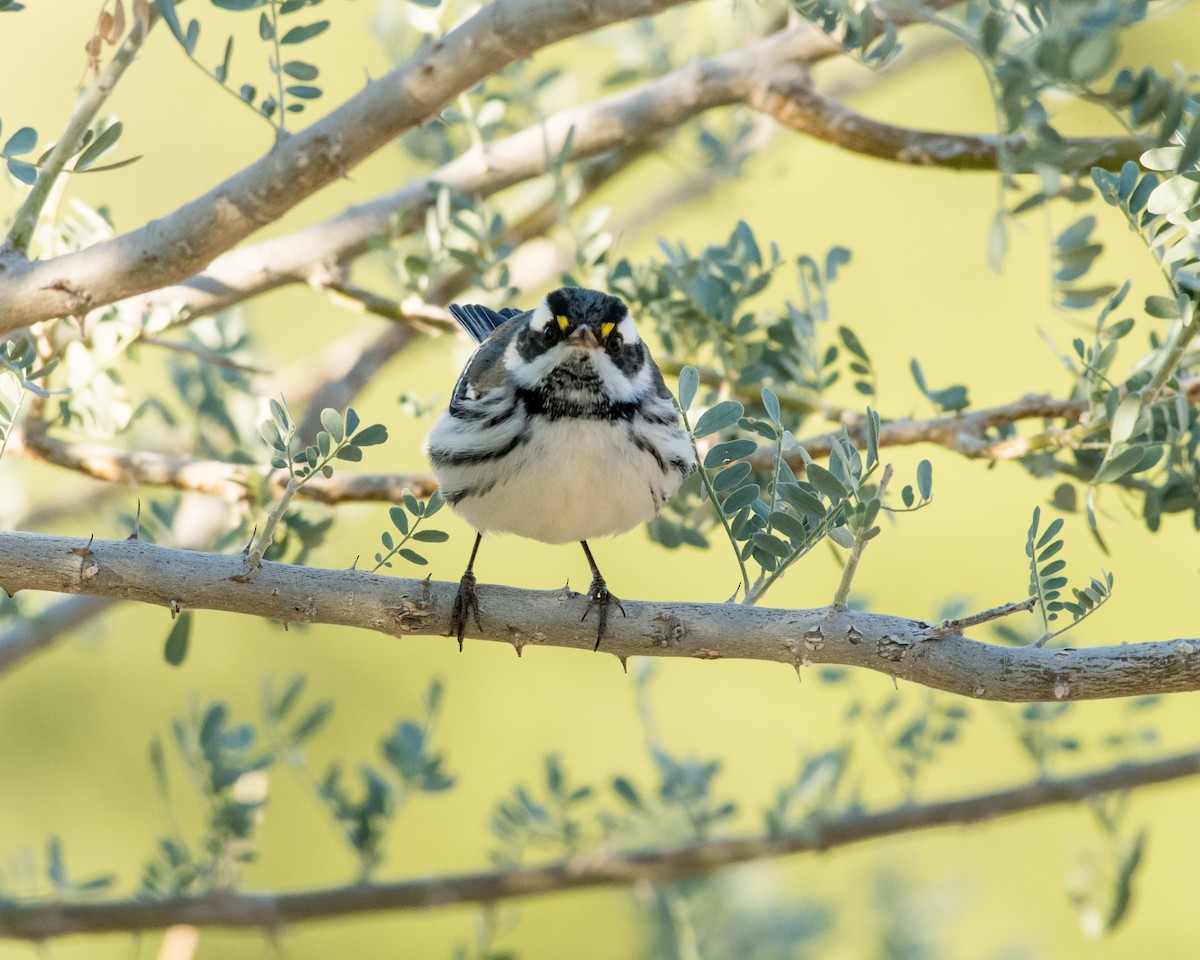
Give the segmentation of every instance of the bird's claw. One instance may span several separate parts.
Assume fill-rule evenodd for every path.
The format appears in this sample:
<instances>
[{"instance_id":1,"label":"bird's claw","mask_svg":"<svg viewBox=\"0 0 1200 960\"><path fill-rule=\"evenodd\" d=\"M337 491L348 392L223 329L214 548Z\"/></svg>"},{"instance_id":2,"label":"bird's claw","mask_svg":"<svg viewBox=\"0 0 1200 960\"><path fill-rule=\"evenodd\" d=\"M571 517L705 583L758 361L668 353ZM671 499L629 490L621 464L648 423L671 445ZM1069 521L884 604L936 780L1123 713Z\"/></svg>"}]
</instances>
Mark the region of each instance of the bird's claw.
<instances>
[{"instance_id":1,"label":"bird's claw","mask_svg":"<svg viewBox=\"0 0 1200 960\"><path fill-rule=\"evenodd\" d=\"M453 603L449 633L457 636L459 650L462 651L468 614L473 618L477 627L481 629L480 610L476 592L476 578L473 573L467 572L461 578L459 588Z\"/></svg>"},{"instance_id":2,"label":"bird's claw","mask_svg":"<svg viewBox=\"0 0 1200 960\"><path fill-rule=\"evenodd\" d=\"M607 627L609 604L615 604L624 618L626 614L620 600L608 590L606 583L602 577L595 577L592 582L587 595L588 599L581 621L585 620L594 607L599 607L598 622L598 629L594 651L598 649Z\"/></svg>"}]
</instances>

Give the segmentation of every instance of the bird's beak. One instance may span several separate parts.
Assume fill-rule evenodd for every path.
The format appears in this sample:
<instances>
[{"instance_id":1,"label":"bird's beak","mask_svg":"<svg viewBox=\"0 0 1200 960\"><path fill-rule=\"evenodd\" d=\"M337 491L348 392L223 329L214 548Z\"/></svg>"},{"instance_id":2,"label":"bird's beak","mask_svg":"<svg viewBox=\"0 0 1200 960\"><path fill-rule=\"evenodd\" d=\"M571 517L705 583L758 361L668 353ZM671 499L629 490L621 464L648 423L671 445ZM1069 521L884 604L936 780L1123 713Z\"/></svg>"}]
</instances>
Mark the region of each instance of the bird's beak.
<instances>
[{"instance_id":1,"label":"bird's beak","mask_svg":"<svg viewBox=\"0 0 1200 960\"><path fill-rule=\"evenodd\" d=\"M591 349L598 348L600 344L590 326L586 324L582 324L573 330L566 340L567 344L574 347L590 348Z\"/></svg>"}]
</instances>

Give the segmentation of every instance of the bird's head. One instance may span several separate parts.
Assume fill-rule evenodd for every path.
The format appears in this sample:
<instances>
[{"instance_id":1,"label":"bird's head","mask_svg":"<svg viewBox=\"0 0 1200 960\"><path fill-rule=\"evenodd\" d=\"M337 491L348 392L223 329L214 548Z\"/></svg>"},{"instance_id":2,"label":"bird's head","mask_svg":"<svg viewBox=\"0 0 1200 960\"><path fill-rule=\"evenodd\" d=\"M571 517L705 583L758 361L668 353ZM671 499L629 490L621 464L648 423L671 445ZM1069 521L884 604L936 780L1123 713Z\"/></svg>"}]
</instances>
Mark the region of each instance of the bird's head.
<instances>
[{"instance_id":1,"label":"bird's head","mask_svg":"<svg viewBox=\"0 0 1200 960\"><path fill-rule=\"evenodd\" d=\"M566 383L596 381L614 400L630 400L642 393L649 382L648 355L625 304L618 298L595 290L565 287L549 293L532 313L528 325L515 340L508 361L510 371L523 386L533 388L551 378Z\"/></svg>"}]
</instances>

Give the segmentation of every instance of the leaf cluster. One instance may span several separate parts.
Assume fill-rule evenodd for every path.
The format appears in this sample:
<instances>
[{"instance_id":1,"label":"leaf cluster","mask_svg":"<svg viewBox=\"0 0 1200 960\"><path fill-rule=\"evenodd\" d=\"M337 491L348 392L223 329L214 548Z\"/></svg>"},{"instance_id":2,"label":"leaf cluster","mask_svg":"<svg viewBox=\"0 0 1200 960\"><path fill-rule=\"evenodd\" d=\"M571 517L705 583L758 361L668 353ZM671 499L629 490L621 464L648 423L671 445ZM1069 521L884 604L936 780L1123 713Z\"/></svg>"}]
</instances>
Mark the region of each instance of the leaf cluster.
<instances>
[{"instance_id":1,"label":"leaf cluster","mask_svg":"<svg viewBox=\"0 0 1200 960\"><path fill-rule=\"evenodd\" d=\"M330 26L330 19L320 19L294 25L281 20L322 4L323 0L209 0L213 6L227 11L245 13L258 11L257 38L269 47L268 68L275 79L274 92L264 92L252 83L242 83L236 91L230 85L235 38L232 34L226 37L220 62L210 69L196 58L202 23L196 18L189 19L185 28L179 17L175 0L155 0L155 4L172 34L187 56L199 69L259 115L275 126L280 136L286 131L286 114L301 114L306 108L306 104L321 97L324 91L316 83L321 70L317 65L300 59L283 59L293 48L323 34Z\"/></svg>"},{"instance_id":2,"label":"leaf cluster","mask_svg":"<svg viewBox=\"0 0 1200 960\"><path fill-rule=\"evenodd\" d=\"M1035 508L1031 525L1027 533L1025 553L1029 559L1030 571L1029 596L1036 598L1043 620L1044 632L1034 643L1039 646L1070 629L1099 609L1110 598L1114 581L1111 573L1102 572L1101 578L1092 577L1087 587L1073 588L1073 600L1062 599L1063 591L1068 585L1065 560L1058 556L1064 545L1064 540L1058 536L1064 524L1063 518L1057 518L1040 531L1040 508ZM1056 630L1051 627L1063 611L1071 615L1071 623Z\"/></svg>"},{"instance_id":3,"label":"leaf cluster","mask_svg":"<svg viewBox=\"0 0 1200 960\"><path fill-rule=\"evenodd\" d=\"M391 531L384 531L380 537L383 551L375 554L375 565L371 572L376 572L382 567L392 568L391 558L398 555L412 564L427 565L427 559L406 544L410 542L437 543L448 541L449 534L442 530L426 528L421 529L421 524L437 513L444 503L439 492L435 492L423 503L406 489L402 496L402 503L389 507L389 518L400 537L398 541Z\"/></svg>"},{"instance_id":4,"label":"leaf cluster","mask_svg":"<svg viewBox=\"0 0 1200 960\"><path fill-rule=\"evenodd\" d=\"M363 456L362 448L383 443L387 440L387 429L382 423L360 428L360 417L352 407L342 413L332 408L321 410L320 419L324 430L318 432L313 443L307 445L301 450L293 451L292 446L295 439L297 426L285 404L272 399L270 403L271 418L264 422L260 429L261 436L273 451L271 467L288 470L290 476L300 483L318 474L327 478L333 476L333 461L360 462Z\"/></svg>"}]
</instances>

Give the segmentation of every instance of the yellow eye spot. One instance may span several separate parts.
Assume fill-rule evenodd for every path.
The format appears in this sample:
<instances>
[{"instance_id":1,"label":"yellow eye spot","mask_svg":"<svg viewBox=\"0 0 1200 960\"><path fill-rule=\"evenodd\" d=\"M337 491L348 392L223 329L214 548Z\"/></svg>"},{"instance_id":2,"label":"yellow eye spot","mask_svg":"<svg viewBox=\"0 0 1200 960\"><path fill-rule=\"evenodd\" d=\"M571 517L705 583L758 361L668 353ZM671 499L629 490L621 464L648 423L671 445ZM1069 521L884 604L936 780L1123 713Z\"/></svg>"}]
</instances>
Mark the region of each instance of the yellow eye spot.
<instances>
[{"instance_id":1,"label":"yellow eye spot","mask_svg":"<svg viewBox=\"0 0 1200 960\"><path fill-rule=\"evenodd\" d=\"M564 316L560 316L555 316L555 318L560 329L565 332L569 326L569 320Z\"/></svg>"},{"instance_id":2,"label":"yellow eye spot","mask_svg":"<svg viewBox=\"0 0 1200 960\"><path fill-rule=\"evenodd\" d=\"M601 329L602 337L606 339L611 335L615 327L615 323L611 322L607 322L602 325Z\"/></svg>"}]
</instances>

